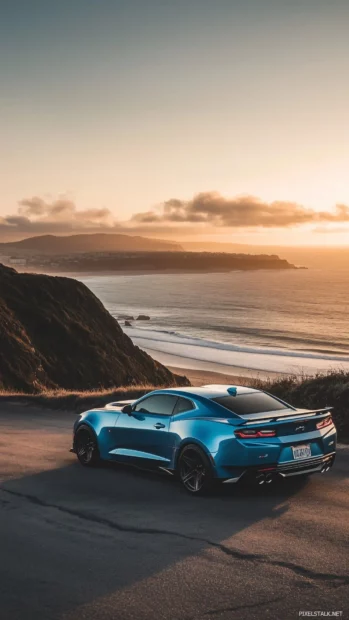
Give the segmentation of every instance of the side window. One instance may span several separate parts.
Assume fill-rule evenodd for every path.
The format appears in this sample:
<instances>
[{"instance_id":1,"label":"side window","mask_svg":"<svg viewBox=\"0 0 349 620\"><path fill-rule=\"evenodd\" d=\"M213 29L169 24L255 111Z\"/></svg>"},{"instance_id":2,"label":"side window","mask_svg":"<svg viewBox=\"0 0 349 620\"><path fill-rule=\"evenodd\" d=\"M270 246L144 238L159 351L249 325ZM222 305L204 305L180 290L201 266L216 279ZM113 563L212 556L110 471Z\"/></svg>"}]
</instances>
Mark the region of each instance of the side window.
<instances>
[{"instance_id":1,"label":"side window","mask_svg":"<svg viewBox=\"0 0 349 620\"><path fill-rule=\"evenodd\" d=\"M172 415L173 410L177 400L177 396L173 396L164 394L160 394L158 395L154 395L144 399L135 406L134 410L135 412L157 414L168 415L168 416Z\"/></svg>"},{"instance_id":2,"label":"side window","mask_svg":"<svg viewBox=\"0 0 349 620\"><path fill-rule=\"evenodd\" d=\"M179 397L174 410L174 414L182 413L185 412L193 410L195 408L193 402L185 398L183 398Z\"/></svg>"}]
</instances>

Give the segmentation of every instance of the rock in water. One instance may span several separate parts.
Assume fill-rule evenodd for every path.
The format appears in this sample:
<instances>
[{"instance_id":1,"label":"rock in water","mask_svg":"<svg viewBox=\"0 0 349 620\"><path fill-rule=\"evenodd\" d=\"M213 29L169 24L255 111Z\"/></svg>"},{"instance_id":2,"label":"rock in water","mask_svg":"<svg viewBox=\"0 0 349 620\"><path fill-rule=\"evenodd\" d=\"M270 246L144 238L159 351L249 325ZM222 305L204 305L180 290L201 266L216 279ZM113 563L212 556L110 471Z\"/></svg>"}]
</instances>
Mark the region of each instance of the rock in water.
<instances>
[{"instance_id":1,"label":"rock in water","mask_svg":"<svg viewBox=\"0 0 349 620\"><path fill-rule=\"evenodd\" d=\"M21 273L0 264L0 389L30 392L36 392L48 388L57 388L85 390L144 383L154 385L189 385L187 378L175 375L132 343L131 339L124 333L118 323L107 311L99 300L84 284L69 278Z\"/></svg>"},{"instance_id":2,"label":"rock in water","mask_svg":"<svg viewBox=\"0 0 349 620\"><path fill-rule=\"evenodd\" d=\"M141 314L141 315L138 316L136 320L150 320L150 316Z\"/></svg>"}]
</instances>

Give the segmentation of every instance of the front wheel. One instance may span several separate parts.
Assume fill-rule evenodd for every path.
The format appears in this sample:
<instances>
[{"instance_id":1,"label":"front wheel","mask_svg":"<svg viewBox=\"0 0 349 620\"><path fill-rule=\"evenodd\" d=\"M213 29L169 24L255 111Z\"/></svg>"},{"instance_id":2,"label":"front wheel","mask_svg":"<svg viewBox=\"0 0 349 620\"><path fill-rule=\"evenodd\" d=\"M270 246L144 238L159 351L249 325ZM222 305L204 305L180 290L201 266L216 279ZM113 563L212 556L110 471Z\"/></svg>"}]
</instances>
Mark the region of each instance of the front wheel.
<instances>
[{"instance_id":1,"label":"front wheel","mask_svg":"<svg viewBox=\"0 0 349 620\"><path fill-rule=\"evenodd\" d=\"M93 432L86 426L81 426L77 431L75 437L75 450L79 461L83 466L90 467L95 466L99 463L100 459L97 442L97 440Z\"/></svg>"},{"instance_id":2,"label":"front wheel","mask_svg":"<svg viewBox=\"0 0 349 620\"><path fill-rule=\"evenodd\" d=\"M212 489L213 480L212 469L209 460L202 450L194 444L189 445L184 447L180 454L178 461L178 472L179 478L183 486L189 493L197 495L202 495L208 492Z\"/></svg>"}]
</instances>

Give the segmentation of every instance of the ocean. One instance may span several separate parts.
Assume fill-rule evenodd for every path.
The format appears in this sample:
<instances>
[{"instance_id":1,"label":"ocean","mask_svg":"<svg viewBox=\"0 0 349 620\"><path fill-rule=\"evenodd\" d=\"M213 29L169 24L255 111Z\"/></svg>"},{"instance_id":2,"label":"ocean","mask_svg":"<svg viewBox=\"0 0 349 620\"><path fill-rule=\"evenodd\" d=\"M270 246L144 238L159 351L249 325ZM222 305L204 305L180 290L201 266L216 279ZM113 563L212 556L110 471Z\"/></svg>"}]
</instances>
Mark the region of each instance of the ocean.
<instances>
[{"instance_id":1,"label":"ocean","mask_svg":"<svg viewBox=\"0 0 349 620\"><path fill-rule=\"evenodd\" d=\"M255 371L306 374L338 369L349 371L349 272L328 270L269 271L187 274L111 275L78 276L99 298L115 318L122 314L130 314L136 318L139 314L150 315L150 321L134 321L132 327L124 327L124 320L120 320L122 327L135 343L163 363L184 368L207 369L224 372L247 368Z\"/></svg>"}]
</instances>

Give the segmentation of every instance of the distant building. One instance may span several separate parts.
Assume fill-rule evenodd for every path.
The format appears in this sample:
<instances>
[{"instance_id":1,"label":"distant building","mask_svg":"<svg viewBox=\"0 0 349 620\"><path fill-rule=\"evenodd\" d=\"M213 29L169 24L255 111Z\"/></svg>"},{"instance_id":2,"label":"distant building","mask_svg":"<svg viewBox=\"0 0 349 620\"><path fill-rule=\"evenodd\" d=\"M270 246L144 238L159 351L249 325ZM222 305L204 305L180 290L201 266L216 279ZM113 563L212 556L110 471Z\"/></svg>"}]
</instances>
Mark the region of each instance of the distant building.
<instances>
[{"instance_id":1,"label":"distant building","mask_svg":"<svg viewBox=\"0 0 349 620\"><path fill-rule=\"evenodd\" d=\"M8 264L13 265L17 265L24 266L27 264L27 260L26 258L22 258L10 257L8 259Z\"/></svg>"}]
</instances>

